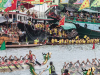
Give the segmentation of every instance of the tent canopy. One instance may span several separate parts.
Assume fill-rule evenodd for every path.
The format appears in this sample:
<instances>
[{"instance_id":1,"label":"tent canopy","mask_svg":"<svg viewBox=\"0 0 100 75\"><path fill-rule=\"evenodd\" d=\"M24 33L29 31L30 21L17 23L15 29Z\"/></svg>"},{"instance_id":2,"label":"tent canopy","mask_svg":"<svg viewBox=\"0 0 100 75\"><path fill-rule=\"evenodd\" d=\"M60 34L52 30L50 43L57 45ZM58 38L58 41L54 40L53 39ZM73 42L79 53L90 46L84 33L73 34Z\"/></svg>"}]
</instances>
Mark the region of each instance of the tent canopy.
<instances>
[{"instance_id":1,"label":"tent canopy","mask_svg":"<svg viewBox=\"0 0 100 75\"><path fill-rule=\"evenodd\" d=\"M88 9L84 9L81 11L85 11L91 13L100 13L100 12L94 10Z\"/></svg>"},{"instance_id":2,"label":"tent canopy","mask_svg":"<svg viewBox=\"0 0 100 75\"><path fill-rule=\"evenodd\" d=\"M4 16L0 16L0 23L6 22L7 20Z\"/></svg>"},{"instance_id":3,"label":"tent canopy","mask_svg":"<svg viewBox=\"0 0 100 75\"><path fill-rule=\"evenodd\" d=\"M76 26L72 23L65 23L65 24L61 26L64 30L75 29L76 29Z\"/></svg>"}]
</instances>

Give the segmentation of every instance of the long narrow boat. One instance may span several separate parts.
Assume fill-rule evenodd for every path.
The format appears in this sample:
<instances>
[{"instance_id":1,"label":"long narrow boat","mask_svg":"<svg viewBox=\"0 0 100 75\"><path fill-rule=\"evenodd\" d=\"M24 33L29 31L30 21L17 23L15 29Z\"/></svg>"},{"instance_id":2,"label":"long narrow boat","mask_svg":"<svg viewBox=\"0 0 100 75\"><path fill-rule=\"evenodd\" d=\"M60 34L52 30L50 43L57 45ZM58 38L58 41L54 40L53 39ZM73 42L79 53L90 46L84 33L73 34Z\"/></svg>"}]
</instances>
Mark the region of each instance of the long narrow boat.
<instances>
[{"instance_id":1,"label":"long narrow boat","mask_svg":"<svg viewBox=\"0 0 100 75\"><path fill-rule=\"evenodd\" d=\"M14 64L10 65L6 64L8 65L0 65L0 72L9 72L19 70L25 69L29 69L30 68L30 64L33 64L33 66L38 66L40 64L38 61L35 61L38 65L34 65L33 63L23 63L25 62L18 64ZM46 54L43 54L44 61L43 62L41 65L45 65L51 57L51 54L53 53L50 52Z\"/></svg>"},{"instance_id":2,"label":"long narrow boat","mask_svg":"<svg viewBox=\"0 0 100 75\"><path fill-rule=\"evenodd\" d=\"M11 72L11 70L10 71L9 67L11 68L13 72L14 71L19 70L21 70L23 66L24 69L28 69L30 67L26 64L22 64L21 63L22 67L19 65L17 65L18 69L13 65L9 65L11 66L8 67L7 65L0 66L0 72Z\"/></svg>"},{"instance_id":3,"label":"long narrow boat","mask_svg":"<svg viewBox=\"0 0 100 75\"><path fill-rule=\"evenodd\" d=\"M29 47L33 47L42 46L42 44L27 44L29 45L25 44L23 45L6 45L6 48L18 48ZM1 48L1 44L0 46Z\"/></svg>"}]
</instances>

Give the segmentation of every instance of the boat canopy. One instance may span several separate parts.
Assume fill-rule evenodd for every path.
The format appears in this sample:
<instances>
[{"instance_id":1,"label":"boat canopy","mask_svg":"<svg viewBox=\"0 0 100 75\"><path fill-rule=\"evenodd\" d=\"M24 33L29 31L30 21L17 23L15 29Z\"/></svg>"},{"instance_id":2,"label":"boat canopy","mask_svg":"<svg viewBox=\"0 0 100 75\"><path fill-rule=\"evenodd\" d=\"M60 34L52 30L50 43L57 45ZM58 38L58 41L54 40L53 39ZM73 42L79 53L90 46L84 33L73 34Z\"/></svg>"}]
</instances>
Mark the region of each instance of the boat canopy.
<instances>
[{"instance_id":1,"label":"boat canopy","mask_svg":"<svg viewBox=\"0 0 100 75\"><path fill-rule=\"evenodd\" d=\"M4 16L0 16L0 23L6 22L7 20Z\"/></svg>"},{"instance_id":2,"label":"boat canopy","mask_svg":"<svg viewBox=\"0 0 100 75\"><path fill-rule=\"evenodd\" d=\"M75 29L76 29L76 26L72 23L65 23L65 24L61 26L64 30Z\"/></svg>"},{"instance_id":3,"label":"boat canopy","mask_svg":"<svg viewBox=\"0 0 100 75\"><path fill-rule=\"evenodd\" d=\"M84 9L81 11L85 11L91 13L100 13L100 12L90 9Z\"/></svg>"},{"instance_id":4,"label":"boat canopy","mask_svg":"<svg viewBox=\"0 0 100 75\"><path fill-rule=\"evenodd\" d=\"M60 12L62 12L73 11L71 12L77 11L72 8L68 7L64 7L62 11Z\"/></svg>"}]
</instances>

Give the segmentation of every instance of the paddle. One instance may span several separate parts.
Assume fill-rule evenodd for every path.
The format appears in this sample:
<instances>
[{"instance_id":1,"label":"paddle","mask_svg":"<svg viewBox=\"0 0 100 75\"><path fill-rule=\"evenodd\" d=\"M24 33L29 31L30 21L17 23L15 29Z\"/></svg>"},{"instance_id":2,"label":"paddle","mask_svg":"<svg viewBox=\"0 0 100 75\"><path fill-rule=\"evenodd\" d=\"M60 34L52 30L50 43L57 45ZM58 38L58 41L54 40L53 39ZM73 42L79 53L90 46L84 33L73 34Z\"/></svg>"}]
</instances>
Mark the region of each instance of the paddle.
<instances>
[{"instance_id":1,"label":"paddle","mask_svg":"<svg viewBox=\"0 0 100 75\"><path fill-rule=\"evenodd\" d=\"M20 68L24 69L24 68L19 62L18 64L22 67Z\"/></svg>"},{"instance_id":2,"label":"paddle","mask_svg":"<svg viewBox=\"0 0 100 75\"><path fill-rule=\"evenodd\" d=\"M17 69L19 69L16 65L12 63L15 67ZM11 57L12 57L12 56L11 55ZM14 60L14 57L13 58Z\"/></svg>"},{"instance_id":3,"label":"paddle","mask_svg":"<svg viewBox=\"0 0 100 75\"><path fill-rule=\"evenodd\" d=\"M33 59L40 67L42 65L36 60L38 59L35 60ZM34 64L33 61L32 63Z\"/></svg>"},{"instance_id":4,"label":"paddle","mask_svg":"<svg viewBox=\"0 0 100 75\"><path fill-rule=\"evenodd\" d=\"M2 67L1 65L0 67L5 71L6 70L2 68Z\"/></svg>"},{"instance_id":5,"label":"paddle","mask_svg":"<svg viewBox=\"0 0 100 75\"><path fill-rule=\"evenodd\" d=\"M8 66L10 65L6 64L10 70L10 71L14 71Z\"/></svg>"},{"instance_id":6,"label":"paddle","mask_svg":"<svg viewBox=\"0 0 100 75\"><path fill-rule=\"evenodd\" d=\"M36 60L35 62L40 66L42 65Z\"/></svg>"},{"instance_id":7,"label":"paddle","mask_svg":"<svg viewBox=\"0 0 100 75\"><path fill-rule=\"evenodd\" d=\"M10 65L6 64L7 66L10 70L11 71L13 70L8 66ZM2 57L1 59L3 60ZM1 68L3 69L2 66Z\"/></svg>"},{"instance_id":8,"label":"paddle","mask_svg":"<svg viewBox=\"0 0 100 75\"><path fill-rule=\"evenodd\" d=\"M16 65L12 63L16 68L17 69L19 69Z\"/></svg>"},{"instance_id":9,"label":"paddle","mask_svg":"<svg viewBox=\"0 0 100 75\"><path fill-rule=\"evenodd\" d=\"M48 66L47 64L47 68L44 69L43 72L42 72L38 75L42 75L42 74L48 67Z\"/></svg>"}]
</instances>

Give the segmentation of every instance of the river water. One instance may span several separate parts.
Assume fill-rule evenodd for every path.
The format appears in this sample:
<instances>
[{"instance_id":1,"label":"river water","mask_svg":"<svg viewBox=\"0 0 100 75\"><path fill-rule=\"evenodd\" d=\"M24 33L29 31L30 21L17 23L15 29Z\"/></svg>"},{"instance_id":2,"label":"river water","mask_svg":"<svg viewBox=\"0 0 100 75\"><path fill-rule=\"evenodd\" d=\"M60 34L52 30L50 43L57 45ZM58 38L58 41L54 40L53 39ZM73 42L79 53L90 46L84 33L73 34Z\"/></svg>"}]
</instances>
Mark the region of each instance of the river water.
<instances>
[{"instance_id":1,"label":"river water","mask_svg":"<svg viewBox=\"0 0 100 75\"><path fill-rule=\"evenodd\" d=\"M51 46L47 45L38 47L24 48L9 48L3 51L0 51L0 56L6 56L4 55L9 56L11 55L19 57L22 56L24 56L29 53L29 50L32 50L32 53L36 55L37 60L42 63L43 61L42 51L44 53L52 52L51 58L50 59L47 64L41 67L37 66L38 67L35 67L37 75L38 74L40 73L38 72L42 72L47 65L49 65L49 62L52 61L53 61L54 65L56 69L57 74L61 75L61 70L64 64L65 61L67 63L71 61L73 62L77 62L75 61L80 60L80 62L84 60L86 61L87 57L90 61L91 60L96 57L98 60L100 57L100 44L96 44L95 47L94 51L93 49L92 51L92 47L93 45L91 44L87 44L89 45L49 45ZM25 70L16 71L12 72L0 73L0 75L31 75L30 71L28 70L30 69L23 69ZM47 71L42 74L43 75L49 75L49 71Z\"/></svg>"}]
</instances>

